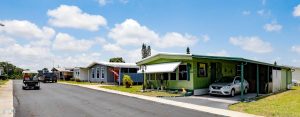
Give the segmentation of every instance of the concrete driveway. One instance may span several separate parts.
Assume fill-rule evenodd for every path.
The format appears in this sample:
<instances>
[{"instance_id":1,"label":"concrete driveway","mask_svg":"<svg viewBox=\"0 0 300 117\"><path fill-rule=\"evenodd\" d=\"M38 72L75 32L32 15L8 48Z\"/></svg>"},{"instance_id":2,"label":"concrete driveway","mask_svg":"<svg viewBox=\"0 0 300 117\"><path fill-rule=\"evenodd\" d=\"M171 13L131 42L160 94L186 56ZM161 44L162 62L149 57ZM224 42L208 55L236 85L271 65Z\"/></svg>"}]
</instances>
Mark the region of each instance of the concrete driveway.
<instances>
[{"instance_id":1,"label":"concrete driveway","mask_svg":"<svg viewBox=\"0 0 300 117\"><path fill-rule=\"evenodd\" d=\"M69 85L54 83L41 83L41 90L22 90L22 81L18 80L15 80L13 86L14 84L14 106L16 110L15 117L183 117L187 116L192 117L197 117L201 116L206 117L215 117L220 115L216 115L204 112L197 111L184 108L167 105L125 96L114 94L108 93L101 91Z\"/></svg>"},{"instance_id":2,"label":"concrete driveway","mask_svg":"<svg viewBox=\"0 0 300 117\"><path fill-rule=\"evenodd\" d=\"M180 97L163 97L163 98L172 100L177 101L188 103L200 105L205 106L217 108L224 109L228 109L228 106L232 104L240 102L240 95L234 96L235 97L223 96L216 96L204 95L200 95L202 96L198 96ZM254 93L249 93L245 95L245 98L251 98L256 96L256 94Z\"/></svg>"}]
</instances>

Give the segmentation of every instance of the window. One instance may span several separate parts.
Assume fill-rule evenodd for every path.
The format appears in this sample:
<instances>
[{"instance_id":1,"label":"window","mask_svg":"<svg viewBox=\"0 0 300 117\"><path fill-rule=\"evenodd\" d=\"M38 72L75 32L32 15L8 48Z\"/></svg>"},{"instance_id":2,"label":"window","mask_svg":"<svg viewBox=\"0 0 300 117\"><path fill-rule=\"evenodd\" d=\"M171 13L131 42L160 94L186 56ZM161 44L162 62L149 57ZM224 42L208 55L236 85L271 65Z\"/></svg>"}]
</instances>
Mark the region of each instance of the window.
<instances>
[{"instance_id":1,"label":"window","mask_svg":"<svg viewBox=\"0 0 300 117\"><path fill-rule=\"evenodd\" d=\"M163 73L163 80L168 80L169 78L168 79L169 75L168 73Z\"/></svg>"},{"instance_id":2,"label":"window","mask_svg":"<svg viewBox=\"0 0 300 117\"><path fill-rule=\"evenodd\" d=\"M128 68L121 68L121 73L128 73Z\"/></svg>"},{"instance_id":3,"label":"window","mask_svg":"<svg viewBox=\"0 0 300 117\"><path fill-rule=\"evenodd\" d=\"M92 78L95 78L95 70L96 69L92 68Z\"/></svg>"},{"instance_id":4,"label":"window","mask_svg":"<svg viewBox=\"0 0 300 117\"><path fill-rule=\"evenodd\" d=\"M179 80L187 80L187 65L180 65L179 68Z\"/></svg>"},{"instance_id":5,"label":"window","mask_svg":"<svg viewBox=\"0 0 300 117\"><path fill-rule=\"evenodd\" d=\"M101 78L104 79L104 67L101 67Z\"/></svg>"},{"instance_id":6,"label":"window","mask_svg":"<svg viewBox=\"0 0 300 117\"><path fill-rule=\"evenodd\" d=\"M97 69L97 78L100 78L100 70L98 66Z\"/></svg>"},{"instance_id":7,"label":"window","mask_svg":"<svg viewBox=\"0 0 300 117\"><path fill-rule=\"evenodd\" d=\"M198 77L206 77L207 75L207 64L205 63L199 63L197 64L198 72L197 70L198 74Z\"/></svg>"},{"instance_id":8,"label":"window","mask_svg":"<svg viewBox=\"0 0 300 117\"><path fill-rule=\"evenodd\" d=\"M155 80L155 74L151 73L153 74L150 74L150 78L149 79L151 80Z\"/></svg>"},{"instance_id":9,"label":"window","mask_svg":"<svg viewBox=\"0 0 300 117\"><path fill-rule=\"evenodd\" d=\"M129 68L129 73L137 73L137 69L135 68Z\"/></svg>"},{"instance_id":10,"label":"window","mask_svg":"<svg viewBox=\"0 0 300 117\"><path fill-rule=\"evenodd\" d=\"M176 80L176 72L172 72L171 74L170 72L170 80Z\"/></svg>"}]
</instances>

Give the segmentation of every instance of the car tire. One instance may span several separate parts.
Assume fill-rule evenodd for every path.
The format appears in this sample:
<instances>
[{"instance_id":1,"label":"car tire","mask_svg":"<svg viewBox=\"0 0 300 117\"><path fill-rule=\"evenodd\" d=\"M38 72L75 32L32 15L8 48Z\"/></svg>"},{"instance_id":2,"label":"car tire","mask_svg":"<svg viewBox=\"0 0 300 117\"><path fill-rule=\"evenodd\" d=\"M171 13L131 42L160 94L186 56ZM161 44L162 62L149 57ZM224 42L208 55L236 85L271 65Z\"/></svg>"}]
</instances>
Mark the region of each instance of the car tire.
<instances>
[{"instance_id":1,"label":"car tire","mask_svg":"<svg viewBox=\"0 0 300 117\"><path fill-rule=\"evenodd\" d=\"M230 93L230 96L233 97L235 96L235 90L233 88Z\"/></svg>"},{"instance_id":2,"label":"car tire","mask_svg":"<svg viewBox=\"0 0 300 117\"><path fill-rule=\"evenodd\" d=\"M248 93L248 89L247 86L244 90L244 94L247 94Z\"/></svg>"}]
</instances>

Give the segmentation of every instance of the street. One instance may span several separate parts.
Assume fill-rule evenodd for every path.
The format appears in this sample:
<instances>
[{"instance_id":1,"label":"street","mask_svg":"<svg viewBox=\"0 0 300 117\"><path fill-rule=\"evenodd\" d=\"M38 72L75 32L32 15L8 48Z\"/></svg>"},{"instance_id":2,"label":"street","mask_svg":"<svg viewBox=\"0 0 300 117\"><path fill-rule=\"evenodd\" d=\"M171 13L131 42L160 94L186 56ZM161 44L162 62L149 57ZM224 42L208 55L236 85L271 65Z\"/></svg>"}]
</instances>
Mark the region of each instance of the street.
<instances>
[{"instance_id":1,"label":"street","mask_svg":"<svg viewBox=\"0 0 300 117\"><path fill-rule=\"evenodd\" d=\"M208 113L196 111L178 107L143 100L104 92L80 87L62 84L54 83L41 83L41 90L22 90L22 85L23 85L21 80L14 80L13 84L14 86L14 105L16 112L16 117L133 117L137 116L142 117L212 117L219 116Z\"/></svg>"}]
</instances>

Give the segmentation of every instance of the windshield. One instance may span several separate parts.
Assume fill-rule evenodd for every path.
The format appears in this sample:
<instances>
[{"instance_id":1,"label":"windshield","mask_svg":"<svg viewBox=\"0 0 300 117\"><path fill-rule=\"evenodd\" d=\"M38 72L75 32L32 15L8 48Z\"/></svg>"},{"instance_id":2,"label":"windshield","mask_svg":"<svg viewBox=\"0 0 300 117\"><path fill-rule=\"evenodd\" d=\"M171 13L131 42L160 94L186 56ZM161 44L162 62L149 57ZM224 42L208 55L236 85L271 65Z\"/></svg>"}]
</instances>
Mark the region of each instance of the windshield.
<instances>
[{"instance_id":1,"label":"windshield","mask_svg":"<svg viewBox=\"0 0 300 117\"><path fill-rule=\"evenodd\" d=\"M232 82L233 81L233 77L222 77L222 78L217 81L217 82L228 83Z\"/></svg>"}]
</instances>

